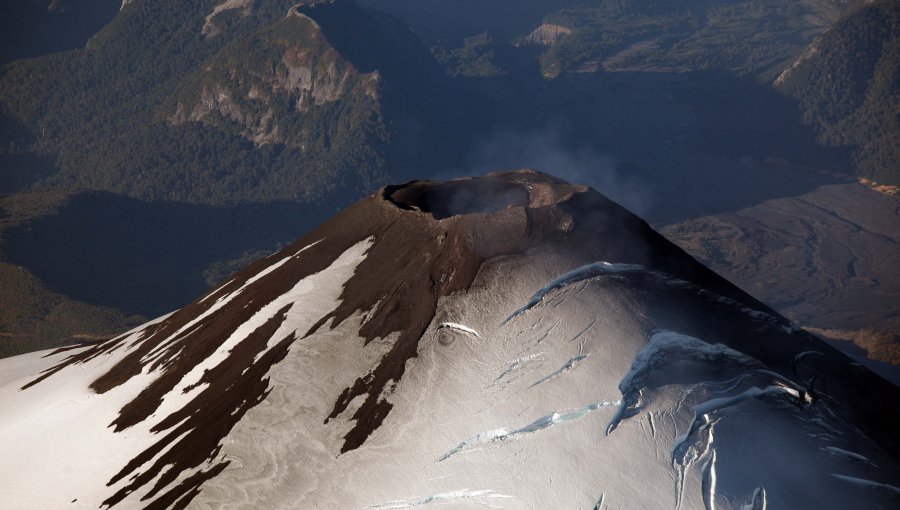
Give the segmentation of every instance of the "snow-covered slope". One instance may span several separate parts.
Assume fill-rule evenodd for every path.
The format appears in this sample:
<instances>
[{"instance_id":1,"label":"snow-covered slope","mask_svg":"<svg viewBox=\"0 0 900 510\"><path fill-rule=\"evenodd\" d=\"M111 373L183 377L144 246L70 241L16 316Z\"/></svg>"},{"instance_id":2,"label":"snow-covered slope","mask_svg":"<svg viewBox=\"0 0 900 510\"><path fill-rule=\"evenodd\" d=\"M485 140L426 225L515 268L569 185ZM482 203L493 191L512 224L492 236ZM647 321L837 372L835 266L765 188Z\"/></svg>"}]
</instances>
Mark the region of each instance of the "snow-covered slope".
<instances>
[{"instance_id":1,"label":"snow-covered slope","mask_svg":"<svg viewBox=\"0 0 900 510\"><path fill-rule=\"evenodd\" d=\"M896 508L900 495L899 391L713 274L650 229L645 223L592 190L524 171L440 183L418 182L386 188L334 217L304 239L248 268L192 305L100 345L0 359L0 508L190 508L395 509L407 508L614 509Z\"/></svg>"}]
</instances>

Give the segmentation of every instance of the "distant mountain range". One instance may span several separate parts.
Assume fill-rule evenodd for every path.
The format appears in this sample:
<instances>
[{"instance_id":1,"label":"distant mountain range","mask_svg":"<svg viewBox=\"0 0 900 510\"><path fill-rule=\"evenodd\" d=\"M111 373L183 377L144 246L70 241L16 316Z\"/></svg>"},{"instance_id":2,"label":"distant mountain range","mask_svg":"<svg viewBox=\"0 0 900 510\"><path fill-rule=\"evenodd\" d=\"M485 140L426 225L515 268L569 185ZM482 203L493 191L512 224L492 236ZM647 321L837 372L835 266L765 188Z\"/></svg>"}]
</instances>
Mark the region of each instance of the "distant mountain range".
<instances>
[{"instance_id":1,"label":"distant mountain range","mask_svg":"<svg viewBox=\"0 0 900 510\"><path fill-rule=\"evenodd\" d=\"M2 352L18 352L74 336L93 338L179 306L250 261L279 248L347 204L391 180L475 173L488 169L536 166L597 187L660 226L754 206L769 199L794 196L824 184L863 176L881 183L900 183L892 174L896 83L891 82L890 32L877 13L896 12L889 2L853 6L836 0L668 1L601 1L587 6L567 0L499 0L447 2L390 0L280 1L207 0L187 3L170 0L131 0L113 16L110 5L26 2L11 10L33 34L17 31L0 75L0 280L9 283L0 291ZM844 32L868 56L884 51L878 62L832 72L853 74L817 95L809 91L823 84L804 55ZM878 77L863 95L873 99L842 106L838 118L815 114L846 95L842 87L869 83L868 73ZM49 20L91 19L96 24L67 24L74 35L57 44L41 44ZM87 28L111 20L91 36Z\"/></svg>"}]
</instances>

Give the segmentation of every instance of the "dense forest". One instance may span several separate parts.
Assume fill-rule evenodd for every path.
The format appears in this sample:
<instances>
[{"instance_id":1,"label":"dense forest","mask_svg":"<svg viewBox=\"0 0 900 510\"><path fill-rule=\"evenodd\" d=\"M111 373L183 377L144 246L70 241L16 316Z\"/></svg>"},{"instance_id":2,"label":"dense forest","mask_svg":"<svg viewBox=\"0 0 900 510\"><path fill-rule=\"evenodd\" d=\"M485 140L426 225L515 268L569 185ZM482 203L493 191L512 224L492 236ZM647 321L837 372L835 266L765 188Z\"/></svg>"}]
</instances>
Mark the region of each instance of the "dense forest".
<instances>
[{"instance_id":1,"label":"dense forest","mask_svg":"<svg viewBox=\"0 0 900 510\"><path fill-rule=\"evenodd\" d=\"M858 174L881 183L900 185L900 3L890 0L863 3L852 10L812 44L776 81L777 87L799 101L805 120L818 128L823 144L854 147L854 163Z\"/></svg>"},{"instance_id":2,"label":"dense forest","mask_svg":"<svg viewBox=\"0 0 900 510\"><path fill-rule=\"evenodd\" d=\"M90 40L86 48L15 63L6 68L0 81L3 115L8 132L20 127L20 133L6 144L9 165L49 162L58 170L41 182L40 186L106 190L142 199L216 203L252 200L321 199L341 184L360 183L365 190L384 179L379 146L389 139L376 102L358 83L347 83L338 100L325 104L314 104L300 113L291 102L295 95L312 92L313 83L294 84L296 89L253 99L244 94L233 98L236 115L251 116L266 108L278 115L272 122L282 135L270 143L256 143L236 124L219 119L213 110L198 122L173 122L173 105L191 98L195 101L238 73L248 79L277 67L286 75L285 53L303 48L313 23L294 16L277 21L289 7L289 2L270 2L247 17L228 11L213 19L222 25L215 36L203 35L204 18L180 2L133 2L103 31ZM7 170L12 175L26 174L30 170L12 167ZM46 79L49 68L58 79ZM13 157L28 153L32 158Z\"/></svg>"},{"instance_id":3,"label":"dense forest","mask_svg":"<svg viewBox=\"0 0 900 510\"><path fill-rule=\"evenodd\" d=\"M438 123L417 114L441 69L418 39L390 16L365 11L352 2L297 7L291 1L237 2L233 9L215 10L220 2L133 1L79 48L9 62L0 72L0 276L5 282L0 298L5 307L0 322L6 355L26 345L39 346L74 334L107 335L143 317L162 313L184 303L252 258L267 254L345 205L386 182L389 157L395 167L416 159L415 153L429 146L404 139L404 127ZM102 16L104 7L97 3L88 14Z\"/></svg>"}]
</instances>

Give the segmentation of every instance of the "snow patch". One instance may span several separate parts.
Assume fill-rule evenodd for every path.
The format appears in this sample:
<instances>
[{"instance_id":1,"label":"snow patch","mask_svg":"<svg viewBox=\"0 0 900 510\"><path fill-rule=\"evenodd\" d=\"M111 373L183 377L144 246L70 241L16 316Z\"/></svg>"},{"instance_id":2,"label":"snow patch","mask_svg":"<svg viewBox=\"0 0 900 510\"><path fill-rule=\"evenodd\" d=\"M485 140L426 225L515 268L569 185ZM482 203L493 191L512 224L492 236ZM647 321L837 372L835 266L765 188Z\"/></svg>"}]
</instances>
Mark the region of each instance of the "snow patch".
<instances>
[{"instance_id":1,"label":"snow patch","mask_svg":"<svg viewBox=\"0 0 900 510\"><path fill-rule=\"evenodd\" d=\"M452 322L443 322L438 325L437 329L449 329L469 334L474 336L480 338L479 333L475 330L471 328L461 324Z\"/></svg>"},{"instance_id":2,"label":"snow patch","mask_svg":"<svg viewBox=\"0 0 900 510\"><path fill-rule=\"evenodd\" d=\"M572 411L563 413L555 412L542 417L523 427L509 431L502 428L480 433L462 442L439 458L436 462L442 462L456 454L482 446L503 442L525 435L531 434L557 425L578 419L598 409L619 405L618 401L602 401L587 405Z\"/></svg>"},{"instance_id":3,"label":"snow patch","mask_svg":"<svg viewBox=\"0 0 900 510\"><path fill-rule=\"evenodd\" d=\"M575 367L589 356L589 352L584 354L580 354L573 357L566 361L564 365L555 371L532 384L529 388L534 387L546 382L556 379Z\"/></svg>"},{"instance_id":4,"label":"snow patch","mask_svg":"<svg viewBox=\"0 0 900 510\"><path fill-rule=\"evenodd\" d=\"M715 510L716 486L716 450L711 450L709 457L703 465L702 474L702 489L704 506L706 510Z\"/></svg>"},{"instance_id":5,"label":"snow patch","mask_svg":"<svg viewBox=\"0 0 900 510\"><path fill-rule=\"evenodd\" d=\"M198 385L206 371L212 370L227 360L231 352L257 329L273 317L286 306L290 305L285 321L268 341L267 347L258 353L252 363L257 363L276 343L294 332L303 324L310 324L317 318L337 306L340 292L345 282L350 278L371 244L371 237L351 247L339 256L328 268L300 280L291 290L264 306L246 322L237 328L217 350L192 369L172 391L165 395L156 413L160 421L187 404L203 390L204 386ZM232 299L244 289L264 275L260 274L236 291L222 298L201 317ZM295 254L276 263L263 272L267 274L316 243L312 243ZM330 308L319 315L312 301ZM302 309L298 314L294 309Z\"/></svg>"},{"instance_id":6,"label":"snow patch","mask_svg":"<svg viewBox=\"0 0 900 510\"><path fill-rule=\"evenodd\" d=\"M851 484L860 488L882 492L895 497L900 497L900 488L892 485L854 477L837 474L832 474L832 476L838 479Z\"/></svg>"},{"instance_id":7,"label":"snow patch","mask_svg":"<svg viewBox=\"0 0 900 510\"><path fill-rule=\"evenodd\" d=\"M765 487L757 487L754 491L749 501L741 506L741 510L766 510L767 504Z\"/></svg>"},{"instance_id":8,"label":"snow patch","mask_svg":"<svg viewBox=\"0 0 900 510\"><path fill-rule=\"evenodd\" d=\"M541 303L546 296L553 291L581 281L600 276L612 274L632 272L642 272L647 270L642 266L634 264L618 264L602 261L582 266L566 273L552 281L533 295L525 305L514 312L501 324L504 325L514 319L530 310Z\"/></svg>"},{"instance_id":9,"label":"snow patch","mask_svg":"<svg viewBox=\"0 0 900 510\"><path fill-rule=\"evenodd\" d=\"M234 291L220 297L206 310L201 314L180 328L168 338L162 342L142 359L142 363L149 363L164 353L166 349L179 340L182 334L189 332L196 326L222 308L253 284L282 266L289 260L298 256L303 252L322 241L318 240L302 248L293 255L286 257L271 265L245 282L241 287ZM226 286L224 285L217 290L209 294L200 301L200 304L210 298Z\"/></svg>"},{"instance_id":10,"label":"snow patch","mask_svg":"<svg viewBox=\"0 0 900 510\"><path fill-rule=\"evenodd\" d=\"M874 467L879 467L866 457L858 453L831 446L822 448L822 450L836 456L845 458L849 460L868 464Z\"/></svg>"},{"instance_id":11,"label":"snow patch","mask_svg":"<svg viewBox=\"0 0 900 510\"><path fill-rule=\"evenodd\" d=\"M691 290L703 297L736 309L756 320L771 322L782 322L768 313L753 309L733 299L715 293L689 282L658 271L652 270L638 264L614 263L600 261L582 266L570 271L555 279L532 295L528 302L523 306L515 311L502 322L501 326L522 315L542 303L547 296L552 292L570 285L602 276L639 273L655 277L670 287Z\"/></svg>"},{"instance_id":12,"label":"snow patch","mask_svg":"<svg viewBox=\"0 0 900 510\"><path fill-rule=\"evenodd\" d=\"M512 498L512 496L497 493L492 490L474 490L465 489L454 491L441 493L408 499L391 501L367 507L369 510L384 510L405 509L436 502L442 502L455 501L467 499L489 499Z\"/></svg>"},{"instance_id":13,"label":"snow patch","mask_svg":"<svg viewBox=\"0 0 900 510\"><path fill-rule=\"evenodd\" d=\"M607 430L607 435L617 428L624 416L626 410L636 405L641 391L652 372L676 359L685 359L719 364L729 363L750 368L759 368L763 365L753 358L722 344L711 344L693 337L671 331L661 330L652 334L647 345L636 355L630 370L623 378L619 386L623 398L621 406Z\"/></svg>"},{"instance_id":14,"label":"snow patch","mask_svg":"<svg viewBox=\"0 0 900 510\"><path fill-rule=\"evenodd\" d=\"M114 473L156 440L147 423L116 433L109 425L118 415L121 408L136 397L155 380L158 374L145 371L122 385L102 394L97 394L89 387L106 364L112 366L128 354L125 350L117 350L60 371L40 384L23 391L18 389L33 375L35 362L55 364L70 351L46 358L44 351L0 360L0 374L19 375L0 386L0 458L0 479L4 488L0 491L0 507L21 509L34 508L64 508L75 498L82 507L97 507L116 490L97 481L107 481ZM28 368L28 375L20 375L20 367Z\"/></svg>"},{"instance_id":15,"label":"snow patch","mask_svg":"<svg viewBox=\"0 0 900 510\"><path fill-rule=\"evenodd\" d=\"M201 29L202 35L207 38L217 35L220 29L215 24L213 19L221 13L230 10L243 9L242 14L247 15L252 7L254 0L225 0L220 4L215 6L211 12L205 18L205 22Z\"/></svg>"}]
</instances>

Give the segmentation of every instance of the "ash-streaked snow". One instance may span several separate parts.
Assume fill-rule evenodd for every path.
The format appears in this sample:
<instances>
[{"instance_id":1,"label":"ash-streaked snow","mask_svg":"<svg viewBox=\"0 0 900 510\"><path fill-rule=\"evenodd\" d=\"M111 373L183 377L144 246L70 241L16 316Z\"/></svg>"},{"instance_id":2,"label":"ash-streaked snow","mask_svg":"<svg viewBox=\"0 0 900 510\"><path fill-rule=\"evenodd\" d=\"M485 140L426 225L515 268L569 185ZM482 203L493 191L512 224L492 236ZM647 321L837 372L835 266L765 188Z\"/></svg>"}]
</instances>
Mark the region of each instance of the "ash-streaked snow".
<instances>
[{"instance_id":1,"label":"ash-streaked snow","mask_svg":"<svg viewBox=\"0 0 900 510\"><path fill-rule=\"evenodd\" d=\"M330 229L341 242L317 235L259 263L257 274L242 273L201 301L163 321L159 339L138 328L86 362L59 363L90 348L0 360L0 508L97 508L110 494L125 491L116 508L139 508L160 500L142 500L156 483L172 485L219 468L188 495L191 509L291 508L394 509L425 507L469 509L623 508L721 510L889 508L895 503L900 471L876 403L898 401L865 371L782 319L685 256L619 207L577 189L525 173L512 175L524 204L481 215L465 213L438 220L417 205L442 196L425 182L384 191L349 213L355 224ZM179 466L174 482L163 477L176 468L167 455L189 450L192 433L221 427L209 447ZM128 364L99 395L87 387L129 353L140 363ZM117 432L110 425L134 401L150 410ZM414 227L438 264L422 266L414 242L402 237ZM631 225L622 230L594 234L596 211ZM449 256L478 242L492 254L474 262ZM252 405L204 415L234 395L252 395ZM148 402L138 398L157 381L172 382ZM228 393L247 372L252 391ZM377 232L352 230L370 217L379 222ZM497 244L497 232L516 232L519 241ZM410 267L421 269L415 282L403 279ZM401 268L384 280L381 264ZM413 257L396 258L407 240ZM397 298L413 287L415 302ZM128 492L141 473L150 479ZM105 484L123 470L124 478L110 486ZM168 424L156 434L154 424Z\"/></svg>"},{"instance_id":2,"label":"ash-streaked snow","mask_svg":"<svg viewBox=\"0 0 900 510\"><path fill-rule=\"evenodd\" d=\"M563 366L551 373L532 384L531 387L532 387L551 381L561 376L574 368L588 357L589 353L579 354L567 360Z\"/></svg>"},{"instance_id":3,"label":"ash-streaked snow","mask_svg":"<svg viewBox=\"0 0 900 510\"><path fill-rule=\"evenodd\" d=\"M203 373L223 362L244 337L268 316L266 310L276 310L286 303L293 303L293 312L282 327L307 328L337 305L343 283L352 275L356 266L363 260L370 241L366 240L346 251L329 268L302 281L289 293L280 297L276 307L267 306L242 329L238 329L215 354L202 361L163 400L152 419L117 433L110 426L124 405L136 398L160 373L146 371L123 385L103 394L96 394L88 385L126 355L129 349L118 349L82 364L70 366L27 390L19 390L42 368L51 367L80 351L72 350L48 356L44 351L1 360L0 409L16 411L0 413L0 508L31 509L62 508L96 508L125 482L106 487L106 483L135 456L160 438L149 430L190 401L204 387L196 385ZM129 333L122 343L130 348L143 340L143 328L165 320L164 316ZM137 507L141 494L134 494L134 500L124 507ZM209 309L214 309L231 299L227 295ZM181 328L168 342L177 340L186 328Z\"/></svg>"},{"instance_id":4,"label":"ash-streaked snow","mask_svg":"<svg viewBox=\"0 0 900 510\"><path fill-rule=\"evenodd\" d=\"M635 309L647 313L636 295L597 281L557 306L535 306L532 321L515 320L501 326L507 296L527 302L541 283L542 268L509 260L488 265L471 291L442 299L437 317L453 317L489 341L420 344L418 356L409 362L406 376L385 398L393 404L392 413L363 447L339 456L334 455L349 424L333 419L324 427L314 419L328 411L313 402L339 392L346 383L330 367L345 361L337 354L321 359L331 343L365 354L354 369L364 372L393 341L360 349L362 341L353 337L353 324L344 324L320 338L311 337L274 370L272 402L251 410L224 448L225 455L240 457L242 465L211 481L197 500L199 508L240 508L252 505L274 506L287 499L298 508L314 508L318 501L329 501L342 508L377 508L381 505L431 504L466 509L490 507L512 509L626 507L737 510L750 500L753 509L765 508L766 497L790 507L797 502L796 489L780 481L791 477L783 470L752 464L744 448L768 451L773 455L821 455L822 439L793 445L745 442L790 431L794 419L817 431L817 426L794 416L798 408L765 402L767 388L793 403L800 393L764 371L761 361L710 339L659 329L660 324L636 318ZM617 395L639 394L640 403L609 436L604 434L615 412ZM455 494L462 486L509 496L502 499L428 500L435 495ZM711 422L702 435L686 435L695 419L695 407L714 417L715 442ZM821 485L844 460L828 455L830 460L810 475L810 484ZM691 461L673 462L673 451L680 442L692 447ZM686 380L676 367L686 362L698 371ZM534 382L570 365L562 376L535 386ZM840 508L827 503L835 494L826 494L816 500L820 508ZM583 355L572 355L572 340L584 340ZM306 406L312 416L287 410ZM756 474L751 480L742 474L749 468Z\"/></svg>"},{"instance_id":5,"label":"ash-streaked snow","mask_svg":"<svg viewBox=\"0 0 900 510\"><path fill-rule=\"evenodd\" d=\"M522 435L530 434L580 418L592 412L605 407L617 406L621 403L617 401L610 402L606 401L589 404L575 410L560 412L555 412L541 417L522 427L510 430L501 428L481 433L462 442L439 458L438 463L448 459L453 455L481 447L495 445L514 439Z\"/></svg>"},{"instance_id":6,"label":"ash-streaked snow","mask_svg":"<svg viewBox=\"0 0 900 510\"><path fill-rule=\"evenodd\" d=\"M437 502L437 503L458 502L461 500L481 500L511 498L511 496L496 493L490 490L474 490L464 489L461 490L402 500L393 501L367 507L372 510L386 510L405 509Z\"/></svg>"},{"instance_id":7,"label":"ash-streaked snow","mask_svg":"<svg viewBox=\"0 0 900 510\"><path fill-rule=\"evenodd\" d=\"M443 322L438 325L438 329L449 329L473 335L473 336L478 337L480 336L477 331L467 326L460 324L452 322Z\"/></svg>"}]
</instances>

